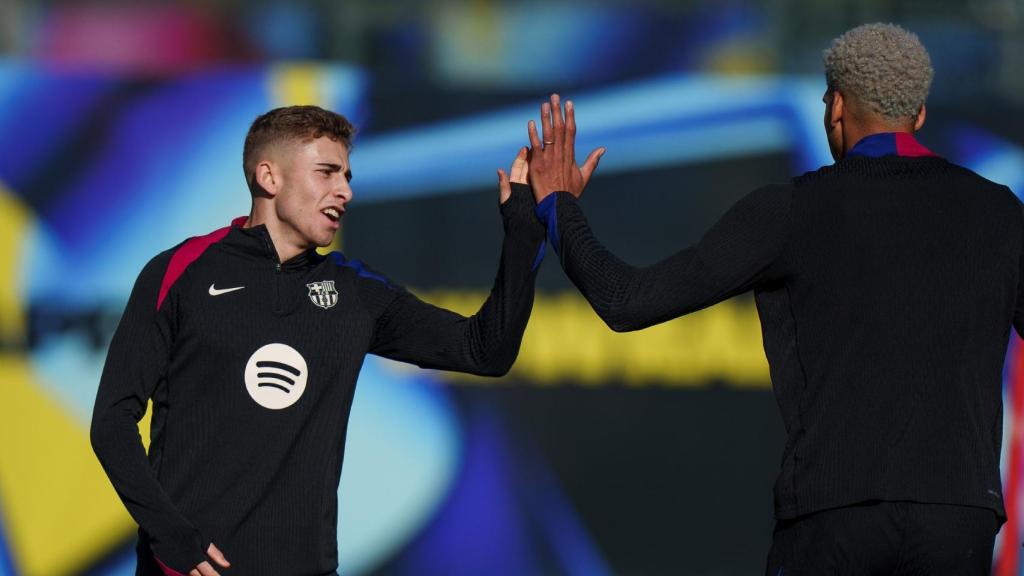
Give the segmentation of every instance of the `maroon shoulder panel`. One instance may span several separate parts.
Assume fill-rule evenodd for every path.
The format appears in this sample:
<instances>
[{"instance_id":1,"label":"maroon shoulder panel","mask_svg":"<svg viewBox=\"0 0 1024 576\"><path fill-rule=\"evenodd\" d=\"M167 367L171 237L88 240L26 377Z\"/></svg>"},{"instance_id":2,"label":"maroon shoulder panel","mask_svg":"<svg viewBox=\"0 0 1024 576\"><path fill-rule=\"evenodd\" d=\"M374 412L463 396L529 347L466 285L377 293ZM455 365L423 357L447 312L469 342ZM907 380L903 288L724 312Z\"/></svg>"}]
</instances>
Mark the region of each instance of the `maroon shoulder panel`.
<instances>
[{"instance_id":1,"label":"maroon shoulder panel","mask_svg":"<svg viewBox=\"0 0 1024 576\"><path fill-rule=\"evenodd\" d=\"M233 226L242 226L246 221L248 217L240 217L233 220L231 226L222 228L203 236L190 238L173 254L162 281L157 304L158 311L171 287L180 277L188 266L200 257L210 246L224 238Z\"/></svg>"}]
</instances>

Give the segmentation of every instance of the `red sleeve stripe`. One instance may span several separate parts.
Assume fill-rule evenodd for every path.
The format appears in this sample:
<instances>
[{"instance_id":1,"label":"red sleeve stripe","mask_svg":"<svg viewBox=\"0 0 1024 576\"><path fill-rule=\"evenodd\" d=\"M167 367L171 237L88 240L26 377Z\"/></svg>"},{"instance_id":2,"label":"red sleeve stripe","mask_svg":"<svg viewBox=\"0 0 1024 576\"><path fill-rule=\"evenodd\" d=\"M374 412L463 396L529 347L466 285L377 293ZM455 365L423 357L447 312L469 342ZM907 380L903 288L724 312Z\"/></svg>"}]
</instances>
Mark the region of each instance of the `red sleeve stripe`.
<instances>
[{"instance_id":1,"label":"red sleeve stripe","mask_svg":"<svg viewBox=\"0 0 1024 576\"><path fill-rule=\"evenodd\" d=\"M232 226L224 227L204 236L189 238L172 256L170 262L163 278L158 298L157 309L159 310L171 287L180 277L188 266L200 257L210 246L224 238L233 226L243 225L246 221L246 217L240 217L232 221Z\"/></svg>"}]
</instances>

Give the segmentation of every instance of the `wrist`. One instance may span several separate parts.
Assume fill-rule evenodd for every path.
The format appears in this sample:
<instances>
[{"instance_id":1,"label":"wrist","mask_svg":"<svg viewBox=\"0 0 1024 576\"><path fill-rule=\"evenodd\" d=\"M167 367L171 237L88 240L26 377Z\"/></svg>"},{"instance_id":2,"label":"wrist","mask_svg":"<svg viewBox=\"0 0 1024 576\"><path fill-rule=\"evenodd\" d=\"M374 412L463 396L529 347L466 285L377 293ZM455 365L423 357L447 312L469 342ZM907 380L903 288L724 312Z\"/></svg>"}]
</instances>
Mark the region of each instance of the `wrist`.
<instances>
[{"instance_id":1,"label":"wrist","mask_svg":"<svg viewBox=\"0 0 1024 576\"><path fill-rule=\"evenodd\" d=\"M511 193L508 199L500 205L500 212L505 219L512 218L521 218L528 217L533 211L535 204L531 190L528 184L517 183L513 182L511 185Z\"/></svg>"}]
</instances>

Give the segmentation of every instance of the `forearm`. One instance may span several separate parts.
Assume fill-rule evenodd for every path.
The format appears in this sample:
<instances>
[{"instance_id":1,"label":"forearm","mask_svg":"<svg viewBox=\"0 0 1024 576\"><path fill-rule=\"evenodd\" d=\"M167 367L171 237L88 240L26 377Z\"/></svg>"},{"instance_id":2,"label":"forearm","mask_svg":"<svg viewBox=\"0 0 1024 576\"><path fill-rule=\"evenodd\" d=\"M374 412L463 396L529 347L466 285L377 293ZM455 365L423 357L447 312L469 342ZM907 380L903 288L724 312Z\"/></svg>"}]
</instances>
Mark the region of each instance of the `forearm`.
<instances>
[{"instance_id":1,"label":"forearm","mask_svg":"<svg viewBox=\"0 0 1024 576\"><path fill-rule=\"evenodd\" d=\"M603 246L593 234L579 205L571 194L560 192L546 198L537 209L539 219L546 224L549 241L555 249L566 273L598 314L615 331L625 331L641 329L703 308L750 289L781 271L772 269L782 251L788 236L788 216L791 197L789 187L764 187L746 196L726 213L704 236L698 244L684 249L653 265L638 268L623 262Z\"/></svg>"},{"instance_id":2,"label":"forearm","mask_svg":"<svg viewBox=\"0 0 1024 576\"><path fill-rule=\"evenodd\" d=\"M537 271L543 258L544 242L544 229L533 215L534 205L529 187L514 184L512 197L501 207L505 232L498 271L490 294L476 314L469 319L469 326L464 335L466 348L470 353L471 365L467 371L489 375L502 375L509 370L516 359L533 304Z\"/></svg>"},{"instance_id":3,"label":"forearm","mask_svg":"<svg viewBox=\"0 0 1024 576\"><path fill-rule=\"evenodd\" d=\"M111 483L130 514L150 538L154 554L164 564L184 573L205 559L203 536L178 510L160 484L150 464L138 431L138 421L143 417L148 400L157 392L169 359L175 299L170 297L158 308L158 294L170 254L166 253L152 260L140 274L108 351L94 406L90 434L92 446Z\"/></svg>"},{"instance_id":4,"label":"forearm","mask_svg":"<svg viewBox=\"0 0 1024 576\"><path fill-rule=\"evenodd\" d=\"M132 517L150 536L154 553L162 563L184 573L206 559L204 537L176 508L160 485L150 465L141 441L135 419L129 414L115 410L104 410L96 413L93 419L90 434L93 449L119 497Z\"/></svg>"},{"instance_id":5,"label":"forearm","mask_svg":"<svg viewBox=\"0 0 1024 576\"><path fill-rule=\"evenodd\" d=\"M422 367L456 371L488 376L500 376L508 371L516 358L533 304L535 278L543 254L544 230L533 215L533 203L529 188L524 185L513 185L513 194L501 207L505 234L494 284L487 299L473 316L467 317L425 303L406 293L401 294L389 305L380 318L372 352L390 358L413 363Z\"/></svg>"},{"instance_id":6,"label":"forearm","mask_svg":"<svg viewBox=\"0 0 1024 576\"><path fill-rule=\"evenodd\" d=\"M647 299L640 292L646 280L657 282L646 268L633 266L621 260L603 246L593 233L576 199L570 194L562 192L547 197L537 209L537 215L546 226L549 242L556 252L563 268L569 278L603 321L612 329L619 332L639 329L654 323L653 318L658 313L657 302Z\"/></svg>"}]
</instances>

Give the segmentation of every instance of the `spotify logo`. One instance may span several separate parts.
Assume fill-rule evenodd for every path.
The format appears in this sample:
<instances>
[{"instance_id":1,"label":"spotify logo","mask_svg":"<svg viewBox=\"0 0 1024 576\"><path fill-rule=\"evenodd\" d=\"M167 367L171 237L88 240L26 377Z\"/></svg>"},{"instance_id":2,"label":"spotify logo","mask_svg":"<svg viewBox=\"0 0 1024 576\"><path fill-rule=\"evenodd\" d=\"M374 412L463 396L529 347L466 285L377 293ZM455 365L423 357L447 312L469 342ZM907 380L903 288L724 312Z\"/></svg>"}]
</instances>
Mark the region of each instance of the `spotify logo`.
<instances>
[{"instance_id":1,"label":"spotify logo","mask_svg":"<svg viewBox=\"0 0 1024 576\"><path fill-rule=\"evenodd\" d=\"M279 343L272 343L259 348L250 358L246 366L244 376L247 391L254 400L263 407L276 410L289 407L301 397L305 390L308 373L306 362L298 351L287 345Z\"/></svg>"}]
</instances>

